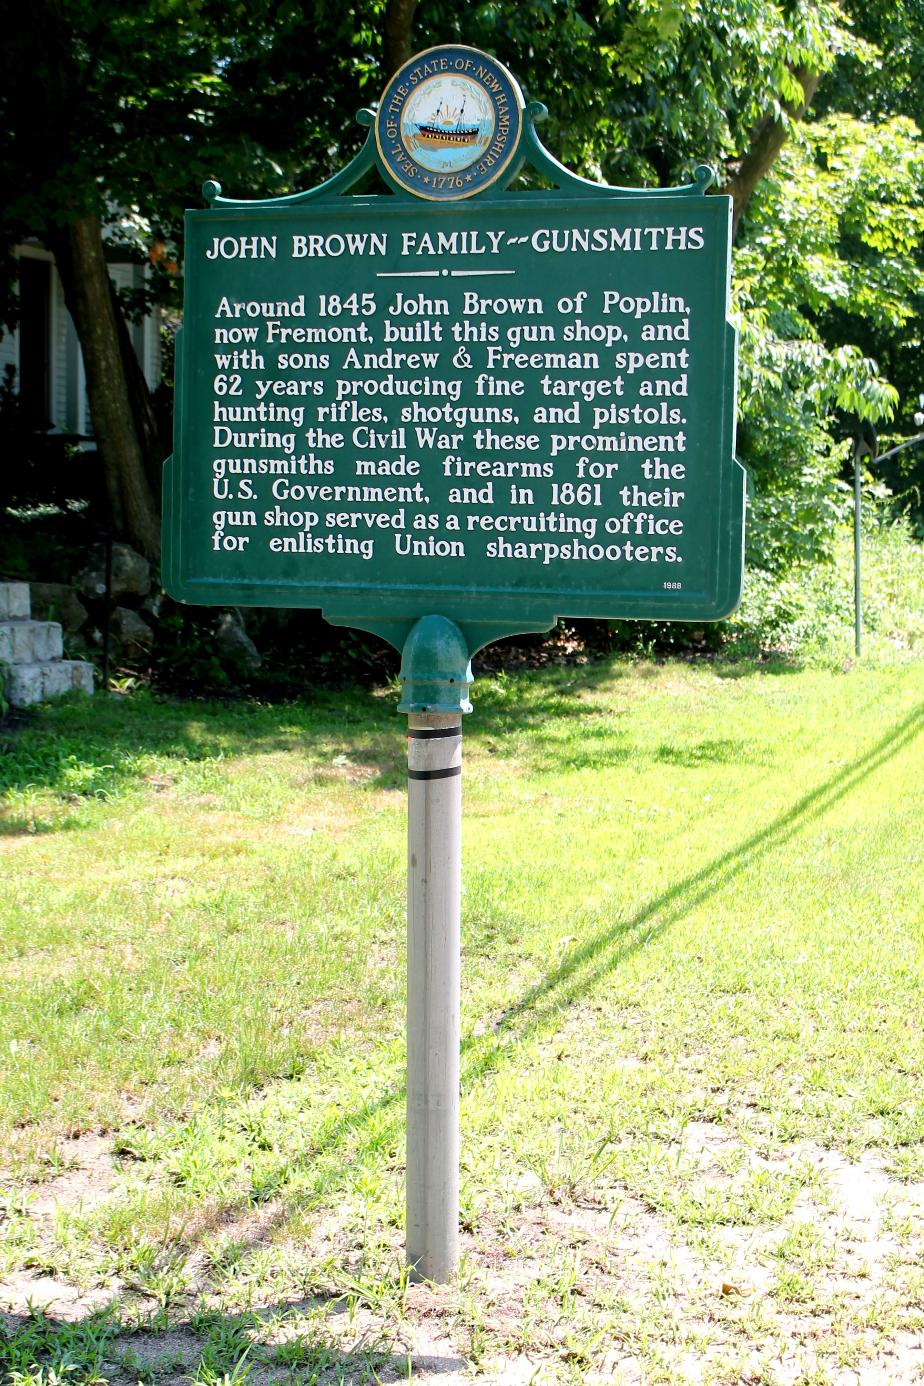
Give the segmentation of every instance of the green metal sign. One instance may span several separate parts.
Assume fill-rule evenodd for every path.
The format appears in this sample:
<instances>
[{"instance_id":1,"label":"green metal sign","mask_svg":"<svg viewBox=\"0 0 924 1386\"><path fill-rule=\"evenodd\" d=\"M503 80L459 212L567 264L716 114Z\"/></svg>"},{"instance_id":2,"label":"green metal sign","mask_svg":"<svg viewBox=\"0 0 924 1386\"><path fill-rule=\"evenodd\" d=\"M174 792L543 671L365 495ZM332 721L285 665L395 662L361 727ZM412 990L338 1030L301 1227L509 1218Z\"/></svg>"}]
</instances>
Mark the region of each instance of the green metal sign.
<instances>
[{"instance_id":1,"label":"green metal sign","mask_svg":"<svg viewBox=\"0 0 924 1386\"><path fill-rule=\"evenodd\" d=\"M218 184L205 185L210 207L186 214L186 313L178 344L175 450L165 469L164 582L174 597L202 604L319 607L330 621L378 632L400 648L419 617L438 612L461 628L470 652L499 635L548 628L558 616L709 620L725 617L740 599L745 475L734 458L735 338L727 319L731 200L704 196L712 176L702 168L687 188L641 192L589 184L564 170L540 145L533 126L544 108L522 107L516 83L496 62L467 48L445 47L413 59L389 84L360 155L327 185L290 197L249 204L221 197ZM526 161L555 186L552 191L506 191ZM375 165L389 190L379 196L351 192Z\"/></svg>"}]
</instances>

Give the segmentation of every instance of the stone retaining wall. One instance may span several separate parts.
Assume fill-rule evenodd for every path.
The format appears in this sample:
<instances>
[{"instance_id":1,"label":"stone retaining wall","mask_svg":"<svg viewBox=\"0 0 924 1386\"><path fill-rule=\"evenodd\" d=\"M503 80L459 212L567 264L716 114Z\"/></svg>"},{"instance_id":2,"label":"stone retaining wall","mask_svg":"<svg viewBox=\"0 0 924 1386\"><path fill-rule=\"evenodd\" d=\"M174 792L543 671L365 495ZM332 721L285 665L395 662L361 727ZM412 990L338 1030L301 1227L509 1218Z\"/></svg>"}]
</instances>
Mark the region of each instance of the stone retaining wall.
<instances>
[{"instance_id":1,"label":"stone retaining wall","mask_svg":"<svg viewBox=\"0 0 924 1386\"><path fill-rule=\"evenodd\" d=\"M0 583L0 674L6 699L14 708L26 707L76 689L92 695L94 671L91 663L63 659L63 637L61 625L56 622L31 620L31 602L29 585L25 583Z\"/></svg>"}]
</instances>

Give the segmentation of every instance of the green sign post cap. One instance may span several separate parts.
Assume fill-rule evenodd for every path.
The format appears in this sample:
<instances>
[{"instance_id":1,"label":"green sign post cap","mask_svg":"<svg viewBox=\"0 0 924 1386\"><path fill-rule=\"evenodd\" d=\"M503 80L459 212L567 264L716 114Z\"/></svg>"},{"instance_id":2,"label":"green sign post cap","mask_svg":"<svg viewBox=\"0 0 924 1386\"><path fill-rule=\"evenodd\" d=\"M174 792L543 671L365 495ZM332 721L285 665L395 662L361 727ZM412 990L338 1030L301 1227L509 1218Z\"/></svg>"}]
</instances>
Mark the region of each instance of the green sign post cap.
<instances>
[{"instance_id":1,"label":"green sign post cap","mask_svg":"<svg viewBox=\"0 0 924 1386\"><path fill-rule=\"evenodd\" d=\"M468 695L473 678L466 637L456 624L440 615L426 615L416 623L404 643L399 678L403 690L397 711L407 713L466 713L472 710Z\"/></svg>"}]
</instances>

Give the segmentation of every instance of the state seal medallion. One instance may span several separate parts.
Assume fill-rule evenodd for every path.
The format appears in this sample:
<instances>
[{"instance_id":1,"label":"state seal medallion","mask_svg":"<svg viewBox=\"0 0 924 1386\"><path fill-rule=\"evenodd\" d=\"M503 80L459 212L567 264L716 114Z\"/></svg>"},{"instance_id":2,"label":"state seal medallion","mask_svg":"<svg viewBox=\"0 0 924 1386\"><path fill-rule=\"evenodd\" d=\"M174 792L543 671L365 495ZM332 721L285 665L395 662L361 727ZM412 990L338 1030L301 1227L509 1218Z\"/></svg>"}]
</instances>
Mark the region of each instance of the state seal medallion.
<instances>
[{"instance_id":1,"label":"state seal medallion","mask_svg":"<svg viewBox=\"0 0 924 1386\"><path fill-rule=\"evenodd\" d=\"M480 51L459 45L450 45L429 49L411 59L392 77L383 94L376 117L375 132L379 156L389 176L404 189L429 201L456 200L476 195L508 172L519 142L522 125L523 98L515 79L499 62Z\"/></svg>"}]
</instances>

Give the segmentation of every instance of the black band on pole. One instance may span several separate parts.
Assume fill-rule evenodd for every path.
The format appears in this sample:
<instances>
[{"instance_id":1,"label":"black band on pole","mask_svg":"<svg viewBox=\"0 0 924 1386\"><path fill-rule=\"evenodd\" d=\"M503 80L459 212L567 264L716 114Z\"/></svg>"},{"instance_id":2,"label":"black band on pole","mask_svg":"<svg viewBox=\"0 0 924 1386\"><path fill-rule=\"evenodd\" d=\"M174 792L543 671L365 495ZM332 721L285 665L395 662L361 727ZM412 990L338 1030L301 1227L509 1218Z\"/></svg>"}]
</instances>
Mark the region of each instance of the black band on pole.
<instances>
[{"instance_id":1,"label":"black band on pole","mask_svg":"<svg viewBox=\"0 0 924 1386\"><path fill-rule=\"evenodd\" d=\"M408 769L407 773L408 779L425 781L460 776L463 770L460 765L441 769L421 770Z\"/></svg>"},{"instance_id":2,"label":"black band on pole","mask_svg":"<svg viewBox=\"0 0 924 1386\"><path fill-rule=\"evenodd\" d=\"M461 726L454 727L427 729L417 729L408 731L407 735L409 739L418 739L422 740L431 739L438 739L456 737L461 737L462 733Z\"/></svg>"}]
</instances>

